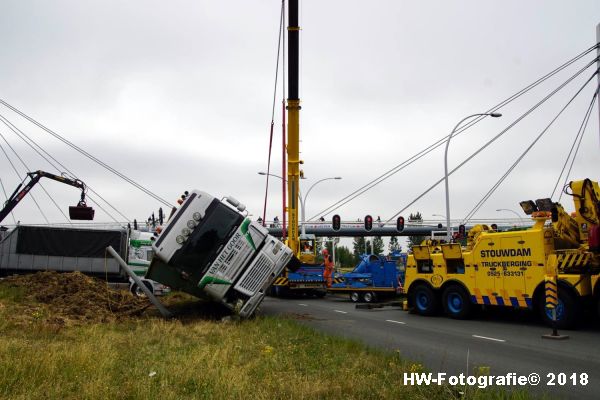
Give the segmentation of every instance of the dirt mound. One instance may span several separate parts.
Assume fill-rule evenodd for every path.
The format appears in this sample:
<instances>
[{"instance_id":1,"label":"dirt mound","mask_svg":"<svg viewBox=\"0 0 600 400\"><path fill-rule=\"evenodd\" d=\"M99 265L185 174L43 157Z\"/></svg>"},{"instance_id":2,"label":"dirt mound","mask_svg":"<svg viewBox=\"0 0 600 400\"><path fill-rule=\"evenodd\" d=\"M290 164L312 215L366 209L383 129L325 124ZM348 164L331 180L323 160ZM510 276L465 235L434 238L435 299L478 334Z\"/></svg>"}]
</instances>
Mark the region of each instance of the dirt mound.
<instances>
[{"instance_id":1,"label":"dirt mound","mask_svg":"<svg viewBox=\"0 0 600 400\"><path fill-rule=\"evenodd\" d=\"M18 302L17 306L28 308L21 316L24 320L43 319L49 323L59 325L66 325L79 324L87 322L107 322L127 319L141 315L151 304L148 300L135 297L128 291L110 289L105 282L99 279L89 277L79 272L63 273L50 271L26 275L8 277L0 281L0 285L17 288L22 292L24 301Z\"/></svg>"}]
</instances>

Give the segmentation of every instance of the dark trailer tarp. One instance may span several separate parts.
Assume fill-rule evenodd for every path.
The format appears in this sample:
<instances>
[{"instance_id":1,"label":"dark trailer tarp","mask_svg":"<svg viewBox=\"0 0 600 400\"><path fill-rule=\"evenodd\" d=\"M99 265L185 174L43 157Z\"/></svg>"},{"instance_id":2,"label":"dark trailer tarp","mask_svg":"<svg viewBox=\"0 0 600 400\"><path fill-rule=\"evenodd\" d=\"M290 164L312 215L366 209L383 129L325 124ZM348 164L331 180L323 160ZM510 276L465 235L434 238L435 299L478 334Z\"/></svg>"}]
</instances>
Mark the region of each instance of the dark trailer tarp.
<instances>
[{"instance_id":1,"label":"dark trailer tarp","mask_svg":"<svg viewBox=\"0 0 600 400\"><path fill-rule=\"evenodd\" d=\"M61 229L41 227L34 227L24 226L19 228L19 233L17 243L17 253L22 254L73 257L104 257L106 247L111 246L119 253L122 246L122 232L118 231L93 230L73 229Z\"/></svg>"},{"instance_id":2,"label":"dark trailer tarp","mask_svg":"<svg viewBox=\"0 0 600 400\"><path fill-rule=\"evenodd\" d=\"M106 253L106 247L110 245L125 259L127 254L127 232L123 229L104 230L96 229L47 227L33 226L18 226L5 237L0 244L0 269L2 274L32 272L43 270L70 271L80 271L91 275L108 276L112 279L125 280L125 275L116 261Z\"/></svg>"}]
</instances>

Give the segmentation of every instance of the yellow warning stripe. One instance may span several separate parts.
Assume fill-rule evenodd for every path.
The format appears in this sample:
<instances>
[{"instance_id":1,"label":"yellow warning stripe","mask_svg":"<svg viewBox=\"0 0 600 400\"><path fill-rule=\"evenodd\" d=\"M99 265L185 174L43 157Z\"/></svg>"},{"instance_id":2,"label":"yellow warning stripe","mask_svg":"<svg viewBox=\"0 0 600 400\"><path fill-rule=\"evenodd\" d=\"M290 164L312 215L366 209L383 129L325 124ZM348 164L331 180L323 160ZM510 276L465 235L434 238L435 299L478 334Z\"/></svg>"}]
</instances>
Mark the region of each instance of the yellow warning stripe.
<instances>
[{"instance_id":1,"label":"yellow warning stripe","mask_svg":"<svg viewBox=\"0 0 600 400\"><path fill-rule=\"evenodd\" d=\"M503 300L504 304L505 305L509 305L511 304L510 297L506 289L502 289L501 291L500 289L500 294Z\"/></svg>"},{"instance_id":2,"label":"yellow warning stripe","mask_svg":"<svg viewBox=\"0 0 600 400\"><path fill-rule=\"evenodd\" d=\"M281 286L285 286L289 284L289 282L288 278L284 277L279 277L274 280L273 285ZM319 279L315 279L317 280L304 281L306 280L293 281L296 283L319 284L323 284L324 281L323 281ZM336 278L332 281L335 283L340 283L344 282L344 278Z\"/></svg>"},{"instance_id":3,"label":"yellow warning stripe","mask_svg":"<svg viewBox=\"0 0 600 400\"><path fill-rule=\"evenodd\" d=\"M279 277L275 279L274 284L275 285L287 285L288 281L288 279L284 277Z\"/></svg>"},{"instance_id":4,"label":"yellow warning stripe","mask_svg":"<svg viewBox=\"0 0 600 400\"><path fill-rule=\"evenodd\" d=\"M558 263L558 267L561 268L577 266L581 266L588 263L592 253L567 252L562 252L557 255Z\"/></svg>"},{"instance_id":5,"label":"yellow warning stripe","mask_svg":"<svg viewBox=\"0 0 600 400\"><path fill-rule=\"evenodd\" d=\"M527 307L527 303L526 303L525 299L521 290L515 290L516 296L520 307Z\"/></svg>"},{"instance_id":6,"label":"yellow warning stripe","mask_svg":"<svg viewBox=\"0 0 600 400\"><path fill-rule=\"evenodd\" d=\"M496 297L493 293L494 293L494 290L488 289L486 289L486 292L489 298L490 304L493 305L498 305Z\"/></svg>"},{"instance_id":7,"label":"yellow warning stripe","mask_svg":"<svg viewBox=\"0 0 600 400\"><path fill-rule=\"evenodd\" d=\"M557 286L556 277L547 275L545 277L545 306L548 308L556 308L558 303L557 290Z\"/></svg>"},{"instance_id":8,"label":"yellow warning stripe","mask_svg":"<svg viewBox=\"0 0 600 400\"><path fill-rule=\"evenodd\" d=\"M476 288L475 287L474 292L476 298L477 304L484 304L482 295L480 289Z\"/></svg>"}]
</instances>

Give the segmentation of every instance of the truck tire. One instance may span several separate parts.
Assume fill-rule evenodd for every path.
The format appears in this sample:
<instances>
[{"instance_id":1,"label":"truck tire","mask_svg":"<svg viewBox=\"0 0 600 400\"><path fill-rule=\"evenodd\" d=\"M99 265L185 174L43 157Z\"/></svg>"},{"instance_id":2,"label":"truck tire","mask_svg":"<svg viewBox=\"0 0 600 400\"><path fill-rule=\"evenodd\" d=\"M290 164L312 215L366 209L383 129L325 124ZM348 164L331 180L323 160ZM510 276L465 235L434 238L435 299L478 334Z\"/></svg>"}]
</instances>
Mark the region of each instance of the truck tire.
<instances>
[{"instance_id":1,"label":"truck tire","mask_svg":"<svg viewBox=\"0 0 600 400\"><path fill-rule=\"evenodd\" d=\"M366 303L373 303L377 301L377 295L373 292L366 292L363 294L363 298Z\"/></svg>"},{"instance_id":2,"label":"truck tire","mask_svg":"<svg viewBox=\"0 0 600 400\"><path fill-rule=\"evenodd\" d=\"M351 292L349 296L351 301L355 303L357 303L361 301L362 299L362 297L360 293L358 292Z\"/></svg>"},{"instance_id":3,"label":"truck tire","mask_svg":"<svg viewBox=\"0 0 600 400\"><path fill-rule=\"evenodd\" d=\"M134 282L131 287L131 292L134 296L144 298L142 297L146 297L146 295L142 289ZM142 280L143 284L153 293L154 293L154 289L152 284L150 282L146 280Z\"/></svg>"},{"instance_id":4,"label":"truck tire","mask_svg":"<svg viewBox=\"0 0 600 400\"><path fill-rule=\"evenodd\" d=\"M434 315L438 309L438 300L436 294L431 287L425 284L419 284L411 290L411 303L414 309L419 315L428 316Z\"/></svg>"},{"instance_id":5,"label":"truck tire","mask_svg":"<svg viewBox=\"0 0 600 400\"><path fill-rule=\"evenodd\" d=\"M284 286L276 285L274 285L273 288L273 296L275 297L282 298L286 298L290 294L288 288Z\"/></svg>"},{"instance_id":6,"label":"truck tire","mask_svg":"<svg viewBox=\"0 0 600 400\"><path fill-rule=\"evenodd\" d=\"M466 290L462 286L455 284L451 284L443 291L442 298L442 303L445 314L449 317L455 319L466 319L470 316L472 309L472 304Z\"/></svg>"},{"instance_id":7,"label":"truck tire","mask_svg":"<svg viewBox=\"0 0 600 400\"><path fill-rule=\"evenodd\" d=\"M556 325L557 329L571 329L576 328L581 312L581 306L578 300L569 289L559 285L558 290L558 304L556 308L556 314L557 318ZM538 302L539 311L542 319L547 326L552 326L553 322L552 315L552 309L546 308L544 299Z\"/></svg>"}]
</instances>

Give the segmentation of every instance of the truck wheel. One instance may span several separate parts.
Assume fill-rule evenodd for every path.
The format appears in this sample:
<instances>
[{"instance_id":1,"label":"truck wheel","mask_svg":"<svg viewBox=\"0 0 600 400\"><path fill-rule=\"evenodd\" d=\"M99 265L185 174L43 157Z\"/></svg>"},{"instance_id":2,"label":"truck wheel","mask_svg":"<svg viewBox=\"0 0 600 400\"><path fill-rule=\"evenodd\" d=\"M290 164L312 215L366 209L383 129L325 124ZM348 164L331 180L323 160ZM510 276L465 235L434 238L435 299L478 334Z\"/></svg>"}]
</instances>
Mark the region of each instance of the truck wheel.
<instances>
[{"instance_id":1,"label":"truck wheel","mask_svg":"<svg viewBox=\"0 0 600 400\"><path fill-rule=\"evenodd\" d=\"M411 292L411 302L414 308L418 314L426 316L430 316L436 313L438 307L436 295L432 288L424 284L418 284Z\"/></svg>"},{"instance_id":2,"label":"truck wheel","mask_svg":"<svg viewBox=\"0 0 600 400\"><path fill-rule=\"evenodd\" d=\"M570 329L575 328L579 319L580 311L580 304L571 292L563 287L558 286L558 303L556 309L556 327L559 329ZM545 307L545 303L542 299L539 303L541 317L546 325L552 326L553 320L553 310Z\"/></svg>"},{"instance_id":3,"label":"truck wheel","mask_svg":"<svg viewBox=\"0 0 600 400\"><path fill-rule=\"evenodd\" d=\"M275 289L273 291L274 297L283 298L287 297L290 294L288 288L284 286L277 285L272 287Z\"/></svg>"},{"instance_id":4,"label":"truck wheel","mask_svg":"<svg viewBox=\"0 0 600 400\"><path fill-rule=\"evenodd\" d=\"M359 292L351 292L350 295L350 300L355 303L361 301L361 296Z\"/></svg>"},{"instance_id":5,"label":"truck wheel","mask_svg":"<svg viewBox=\"0 0 600 400\"><path fill-rule=\"evenodd\" d=\"M365 292L363 296L365 302L368 303L372 303L377 301L377 297L375 293L373 292Z\"/></svg>"},{"instance_id":6,"label":"truck wheel","mask_svg":"<svg viewBox=\"0 0 600 400\"><path fill-rule=\"evenodd\" d=\"M464 319L468 318L471 312L472 306L468 293L466 292L464 288L458 285L449 285L444 291L442 297L442 303L445 314L450 318L459 319Z\"/></svg>"},{"instance_id":7,"label":"truck wheel","mask_svg":"<svg viewBox=\"0 0 600 400\"><path fill-rule=\"evenodd\" d=\"M139 297L146 297L146 295L142 289L134 282L131 288L131 291L134 296ZM154 289L152 284L146 280L142 280L143 284L150 290L150 292L154 293Z\"/></svg>"}]
</instances>

